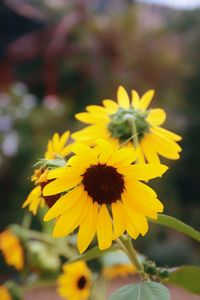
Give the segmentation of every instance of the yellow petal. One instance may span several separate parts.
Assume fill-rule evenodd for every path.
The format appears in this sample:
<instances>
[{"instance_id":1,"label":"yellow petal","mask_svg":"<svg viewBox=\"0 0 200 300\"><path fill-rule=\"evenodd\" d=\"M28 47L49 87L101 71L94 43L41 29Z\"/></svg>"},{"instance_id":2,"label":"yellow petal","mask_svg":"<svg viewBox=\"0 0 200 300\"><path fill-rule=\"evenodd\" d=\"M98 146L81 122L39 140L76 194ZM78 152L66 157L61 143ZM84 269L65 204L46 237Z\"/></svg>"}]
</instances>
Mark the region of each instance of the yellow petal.
<instances>
[{"instance_id":1,"label":"yellow petal","mask_svg":"<svg viewBox=\"0 0 200 300\"><path fill-rule=\"evenodd\" d=\"M102 122L106 123L109 122L109 117L105 115L93 114L94 113L81 112L83 113L78 113L75 115L76 119L77 119L82 122L89 124L93 124L97 123Z\"/></svg>"},{"instance_id":2,"label":"yellow petal","mask_svg":"<svg viewBox=\"0 0 200 300\"><path fill-rule=\"evenodd\" d=\"M160 177L165 173L168 168L167 166L160 164L134 164L136 165L132 165L125 167L120 167L119 166L118 171L126 176L126 177L131 178L138 180L149 180L156 177Z\"/></svg>"},{"instance_id":3,"label":"yellow petal","mask_svg":"<svg viewBox=\"0 0 200 300\"><path fill-rule=\"evenodd\" d=\"M149 135L147 133L144 138L141 140L140 145L141 143L141 148L148 163L153 164L160 164L160 160L158 155L156 151L152 145L149 139Z\"/></svg>"},{"instance_id":4,"label":"yellow petal","mask_svg":"<svg viewBox=\"0 0 200 300\"><path fill-rule=\"evenodd\" d=\"M114 240L121 236L124 232L126 228L125 217L124 211L123 210L123 206L120 201L115 202L117 203L112 203L111 208L112 206L113 224L113 240Z\"/></svg>"},{"instance_id":5,"label":"yellow petal","mask_svg":"<svg viewBox=\"0 0 200 300\"><path fill-rule=\"evenodd\" d=\"M107 208L105 204L104 204L100 206L100 208L97 221L97 234L98 242L100 250L102 250L106 249L110 247L112 243L112 223L111 218L108 212Z\"/></svg>"},{"instance_id":6,"label":"yellow petal","mask_svg":"<svg viewBox=\"0 0 200 300\"><path fill-rule=\"evenodd\" d=\"M60 146L62 147L66 144L70 134L70 131L68 131L64 132L61 136L60 141Z\"/></svg>"},{"instance_id":7,"label":"yellow petal","mask_svg":"<svg viewBox=\"0 0 200 300\"><path fill-rule=\"evenodd\" d=\"M167 137L168 138L173 140L174 141L179 141L183 138L181 136L174 133L161 127L154 127L154 131L155 131Z\"/></svg>"},{"instance_id":8,"label":"yellow petal","mask_svg":"<svg viewBox=\"0 0 200 300\"><path fill-rule=\"evenodd\" d=\"M65 195L60 197L56 202L48 211L44 217L44 221L48 221L64 213L76 203L82 196L84 192L84 189L82 185L79 186L70 191L66 194Z\"/></svg>"},{"instance_id":9,"label":"yellow petal","mask_svg":"<svg viewBox=\"0 0 200 300\"><path fill-rule=\"evenodd\" d=\"M131 106L130 105L129 97L125 89L123 88L125 87L119 86L117 93L117 97L119 106L120 107L127 109Z\"/></svg>"},{"instance_id":10,"label":"yellow petal","mask_svg":"<svg viewBox=\"0 0 200 300\"><path fill-rule=\"evenodd\" d=\"M133 190L128 190L124 192L122 198L124 203L124 200L130 208L131 209L136 211L145 216L149 217L153 219L157 219L157 212L154 206L151 205L148 201L148 199L145 199L145 201L140 201L140 198L138 201L138 199L135 195ZM147 202L148 202L148 204L144 203Z\"/></svg>"},{"instance_id":11,"label":"yellow petal","mask_svg":"<svg viewBox=\"0 0 200 300\"><path fill-rule=\"evenodd\" d=\"M123 164L127 164L127 165L131 163L136 160L136 153L133 148L123 148L118 150L117 149L114 153L113 151L112 157L107 161L108 164L117 166Z\"/></svg>"},{"instance_id":12,"label":"yellow petal","mask_svg":"<svg viewBox=\"0 0 200 300\"><path fill-rule=\"evenodd\" d=\"M181 148L176 143L172 141L166 140L164 136L157 136L154 134L150 134L149 137L151 141L152 146L154 147L158 154L165 157L169 159L177 159L180 157L179 153Z\"/></svg>"},{"instance_id":13,"label":"yellow petal","mask_svg":"<svg viewBox=\"0 0 200 300\"><path fill-rule=\"evenodd\" d=\"M98 157L99 163L103 164L107 162L110 157L112 156L114 149L111 145L111 144L107 142L107 141L103 139L100 139L96 141L97 145L95 148L98 154Z\"/></svg>"},{"instance_id":14,"label":"yellow petal","mask_svg":"<svg viewBox=\"0 0 200 300\"><path fill-rule=\"evenodd\" d=\"M141 147L139 145L136 150L137 160L138 163L141 164L145 164L145 159L144 154Z\"/></svg>"},{"instance_id":15,"label":"yellow petal","mask_svg":"<svg viewBox=\"0 0 200 300\"><path fill-rule=\"evenodd\" d=\"M104 138L107 131L105 124L97 124L88 126L87 127L72 134L71 137L75 140L80 142L83 141L90 141L92 139L100 138Z\"/></svg>"},{"instance_id":16,"label":"yellow petal","mask_svg":"<svg viewBox=\"0 0 200 300\"><path fill-rule=\"evenodd\" d=\"M78 248L80 253L82 253L87 249L93 238L95 234L96 230L96 226L98 214L98 204L95 202L94 204L90 199L90 204L88 207L88 209L87 214L85 219L80 225L78 234L77 241Z\"/></svg>"},{"instance_id":17,"label":"yellow petal","mask_svg":"<svg viewBox=\"0 0 200 300\"><path fill-rule=\"evenodd\" d=\"M129 235L134 239L136 239L138 237L139 233L139 231L137 230L133 221L132 218L130 218L126 213L126 230Z\"/></svg>"},{"instance_id":18,"label":"yellow petal","mask_svg":"<svg viewBox=\"0 0 200 300\"><path fill-rule=\"evenodd\" d=\"M44 187L43 191L43 195L46 196L58 194L66 191L74 187L79 183L81 182L82 178L81 176L76 176L72 177L71 175L69 176L65 176L65 178L59 179L57 179L51 182Z\"/></svg>"},{"instance_id":19,"label":"yellow petal","mask_svg":"<svg viewBox=\"0 0 200 300\"><path fill-rule=\"evenodd\" d=\"M171 149L171 151L177 152L181 152L182 150L180 146L174 141L155 130L155 128L151 128L151 132L154 133L154 140L155 140L159 143L161 143L166 147L170 149Z\"/></svg>"},{"instance_id":20,"label":"yellow petal","mask_svg":"<svg viewBox=\"0 0 200 300\"><path fill-rule=\"evenodd\" d=\"M90 164L96 164L98 163L98 159L95 151L87 145L85 144L79 143L75 143L72 148L72 152L73 152L77 155L84 160L87 159L91 160L90 161Z\"/></svg>"},{"instance_id":21,"label":"yellow petal","mask_svg":"<svg viewBox=\"0 0 200 300\"><path fill-rule=\"evenodd\" d=\"M36 198L40 197L41 195L41 188L40 186L36 186L36 188L35 186L29 194L27 198L24 203L23 202L22 208L24 208L28 205Z\"/></svg>"},{"instance_id":22,"label":"yellow petal","mask_svg":"<svg viewBox=\"0 0 200 300\"><path fill-rule=\"evenodd\" d=\"M43 198L39 197L37 198L35 198L34 201L31 202L29 206L29 211L30 211L34 214L32 215L36 215L36 214L40 205L41 207L43 204L43 200L44 202Z\"/></svg>"},{"instance_id":23,"label":"yellow petal","mask_svg":"<svg viewBox=\"0 0 200 300\"><path fill-rule=\"evenodd\" d=\"M87 213L87 209L89 204L87 201L87 192L83 195L85 196L80 198L78 202L77 202L68 210L64 214L60 216L55 225L53 233L53 237L62 237L66 236L77 228L81 222L85 217Z\"/></svg>"},{"instance_id":24,"label":"yellow petal","mask_svg":"<svg viewBox=\"0 0 200 300\"><path fill-rule=\"evenodd\" d=\"M146 121L155 126L158 126L164 123L166 119L166 114L164 110L160 109L151 109L148 116L147 115Z\"/></svg>"},{"instance_id":25,"label":"yellow petal","mask_svg":"<svg viewBox=\"0 0 200 300\"><path fill-rule=\"evenodd\" d=\"M63 157L66 157L71 151L71 145L69 145L65 147L60 151L60 155Z\"/></svg>"},{"instance_id":26,"label":"yellow petal","mask_svg":"<svg viewBox=\"0 0 200 300\"><path fill-rule=\"evenodd\" d=\"M127 186L134 190L134 193L137 193L138 196L141 197L145 198L146 197L156 198L157 196L157 195L154 190L147 185L139 181L134 180L125 178L125 186Z\"/></svg>"},{"instance_id":27,"label":"yellow petal","mask_svg":"<svg viewBox=\"0 0 200 300\"><path fill-rule=\"evenodd\" d=\"M59 142L59 137L58 133L55 133L53 136L52 141L53 145L57 146L57 145Z\"/></svg>"},{"instance_id":28,"label":"yellow petal","mask_svg":"<svg viewBox=\"0 0 200 300\"><path fill-rule=\"evenodd\" d=\"M134 228L136 228L136 231L140 232L142 235L143 236L147 233L148 229L148 224L147 220L145 216L132 209L131 208L127 203L128 202L124 201L123 204L125 212L129 219L130 220L132 221L132 224L134 224Z\"/></svg>"},{"instance_id":29,"label":"yellow petal","mask_svg":"<svg viewBox=\"0 0 200 300\"><path fill-rule=\"evenodd\" d=\"M137 92L138 91L133 90L131 91L132 95L132 103L131 101L132 106L136 109L138 109L140 100L140 98Z\"/></svg>"},{"instance_id":30,"label":"yellow petal","mask_svg":"<svg viewBox=\"0 0 200 300\"><path fill-rule=\"evenodd\" d=\"M139 182L135 182L131 183L126 183L126 189L131 197L133 197L137 201L139 206L148 208L153 210L157 212L162 212L163 210L163 206L161 202L157 199L157 195L155 193L151 188L144 184Z\"/></svg>"},{"instance_id":31,"label":"yellow petal","mask_svg":"<svg viewBox=\"0 0 200 300\"><path fill-rule=\"evenodd\" d=\"M86 107L86 110L91 113L96 114L107 115L107 112L105 108L101 106L97 105L90 105Z\"/></svg>"},{"instance_id":32,"label":"yellow petal","mask_svg":"<svg viewBox=\"0 0 200 300\"><path fill-rule=\"evenodd\" d=\"M150 90L146 92L142 97L140 101L139 106L138 108L142 110L146 110L151 102L155 92L153 91L155 90Z\"/></svg>"},{"instance_id":33,"label":"yellow petal","mask_svg":"<svg viewBox=\"0 0 200 300\"><path fill-rule=\"evenodd\" d=\"M65 167L61 167L48 171L47 179L61 178L65 176L66 174L67 168Z\"/></svg>"},{"instance_id":34,"label":"yellow petal","mask_svg":"<svg viewBox=\"0 0 200 300\"><path fill-rule=\"evenodd\" d=\"M104 99L103 102L103 104L105 108L110 115L114 114L118 111L118 107L119 108L117 103L115 101L108 99Z\"/></svg>"}]
</instances>

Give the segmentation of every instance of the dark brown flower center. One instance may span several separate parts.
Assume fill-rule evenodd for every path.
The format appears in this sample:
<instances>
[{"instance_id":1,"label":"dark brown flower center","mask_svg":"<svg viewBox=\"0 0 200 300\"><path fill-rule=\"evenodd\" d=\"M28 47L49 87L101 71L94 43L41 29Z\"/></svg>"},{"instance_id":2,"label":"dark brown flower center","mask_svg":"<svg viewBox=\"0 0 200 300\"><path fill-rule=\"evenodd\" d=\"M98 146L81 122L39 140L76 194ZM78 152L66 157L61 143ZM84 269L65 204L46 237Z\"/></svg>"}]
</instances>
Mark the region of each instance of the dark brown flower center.
<instances>
[{"instance_id":1,"label":"dark brown flower center","mask_svg":"<svg viewBox=\"0 0 200 300\"><path fill-rule=\"evenodd\" d=\"M104 165L106 164L97 164L99 165L94 165L89 167L86 171L83 176L83 180L82 182L86 191L87 191L89 195L92 199L100 204L110 204L120 199L124 188L124 182L123 175L118 173L115 167Z\"/></svg>"},{"instance_id":2,"label":"dark brown flower center","mask_svg":"<svg viewBox=\"0 0 200 300\"><path fill-rule=\"evenodd\" d=\"M83 289L84 289L87 283L87 278L86 280L85 276L81 276L78 280L77 284L78 288L82 290Z\"/></svg>"},{"instance_id":3,"label":"dark brown flower center","mask_svg":"<svg viewBox=\"0 0 200 300\"><path fill-rule=\"evenodd\" d=\"M50 208L54 205L56 201L60 198L61 194L59 192L59 194L48 196L46 196L42 195L43 199L44 198L46 205ZM48 180L45 182L40 183L41 189L43 192L44 187L53 180Z\"/></svg>"}]
</instances>

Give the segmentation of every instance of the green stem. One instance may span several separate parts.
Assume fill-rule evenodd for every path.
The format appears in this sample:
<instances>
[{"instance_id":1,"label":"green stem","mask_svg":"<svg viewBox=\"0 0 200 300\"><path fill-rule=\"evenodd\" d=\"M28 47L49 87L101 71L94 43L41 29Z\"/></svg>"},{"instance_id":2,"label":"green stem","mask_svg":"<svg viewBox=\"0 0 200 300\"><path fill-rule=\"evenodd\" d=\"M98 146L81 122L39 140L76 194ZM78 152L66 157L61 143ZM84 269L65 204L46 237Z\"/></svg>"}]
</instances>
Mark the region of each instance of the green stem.
<instances>
[{"instance_id":1,"label":"green stem","mask_svg":"<svg viewBox=\"0 0 200 300\"><path fill-rule=\"evenodd\" d=\"M143 265L138 258L138 255L132 244L131 239L129 236L122 235L117 241L121 249L126 253L130 260L137 269L138 272L143 279L147 279L147 273L146 275L144 269Z\"/></svg>"},{"instance_id":2,"label":"green stem","mask_svg":"<svg viewBox=\"0 0 200 300\"><path fill-rule=\"evenodd\" d=\"M133 139L134 148L137 149L137 148L139 144L138 135L137 128L135 122L136 121L132 119L130 124L132 129Z\"/></svg>"},{"instance_id":3,"label":"green stem","mask_svg":"<svg viewBox=\"0 0 200 300\"><path fill-rule=\"evenodd\" d=\"M22 222L22 227L26 229L29 229L31 225L32 219L32 215L30 213L26 212L24 215Z\"/></svg>"},{"instance_id":4,"label":"green stem","mask_svg":"<svg viewBox=\"0 0 200 300\"><path fill-rule=\"evenodd\" d=\"M139 144L138 135L137 128L135 123L135 119L134 121L133 117L129 118L127 120L131 128L133 143L134 148L135 150L137 149ZM138 163L138 159L136 159L135 163Z\"/></svg>"}]
</instances>

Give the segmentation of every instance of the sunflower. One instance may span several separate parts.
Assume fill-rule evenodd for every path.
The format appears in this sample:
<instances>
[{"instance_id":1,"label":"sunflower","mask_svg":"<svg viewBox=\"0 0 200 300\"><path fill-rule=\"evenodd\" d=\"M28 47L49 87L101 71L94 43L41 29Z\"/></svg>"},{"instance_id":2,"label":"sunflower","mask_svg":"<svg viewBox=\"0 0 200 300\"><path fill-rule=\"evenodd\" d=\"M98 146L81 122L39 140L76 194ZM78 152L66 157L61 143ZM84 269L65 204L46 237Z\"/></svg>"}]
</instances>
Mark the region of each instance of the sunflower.
<instances>
[{"instance_id":1,"label":"sunflower","mask_svg":"<svg viewBox=\"0 0 200 300\"><path fill-rule=\"evenodd\" d=\"M127 277L127 276L135 274L137 271L136 267L131 263L129 259L125 253L119 250L114 252L105 254L102 258L103 265L102 274L104 278L109 280L113 280L120 277Z\"/></svg>"},{"instance_id":2,"label":"sunflower","mask_svg":"<svg viewBox=\"0 0 200 300\"><path fill-rule=\"evenodd\" d=\"M160 163L159 155L169 159L177 159L180 157L179 153L182 149L176 142L182 140L180 136L159 126L164 123L166 116L165 111L159 108L151 109L147 109L154 95L153 89L148 91L140 98L136 90L132 90L132 98L131 102L125 89L121 85L118 89L117 94L118 103L112 100L108 99L103 100L103 106L91 105L86 107L87 112L79 113L74 116L80 121L90 125L83 129L72 134L72 138L80 142L86 142L92 145L98 137L109 140L116 144L122 144L129 140L128 146L133 146L130 142L133 138L133 136L137 135L138 143L134 146L137 148L138 156L138 161L143 164L146 161L150 163Z\"/></svg>"},{"instance_id":3,"label":"sunflower","mask_svg":"<svg viewBox=\"0 0 200 300\"><path fill-rule=\"evenodd\" d=\"M57 200L60 196L59 194L54 196L46 197L43 196L42 191L45 185L47 184L48 180L47 181L48 168L41 167L37 169L34 172L33 176L31 177L31 181L34 182L35 186L31 191L22 206L24 208L29 205L29 211L31 211L34 215L36 214L39 207L43 207L46 203L48 207L51 207ZM47 149L44 156L45 160L49 160L56 159L57 156L62 156L60 157L65 158L70 152L71 145L66 145L69 138L70 133L71 132L67 131L61 135L60 137L58 133L55 133L52 138L48 141Z\"/></svg>"},{"instance_id":4,"label":"sunflower","mask_svg":"<svg viewBox=\"0 0 200 300\"><path fill-rule=\"evenodd\" d=\"M3 300L12 300L12 298L6 286L2 285L0 285L0 299Z\"/></svg>"},{"instance_id":5,"label":"sunflower","mask_svg":"<svg viewBox=\"0 0 200 300\"><path fill-rule=\"evenodd\" d=\"M7 264L14 267L18 270L22 270L24 266L24 252L21 244L17 237L14 235L13 234L10 229L5 229L0 235L0 249L2 252L4 257Z\"/></svg>"},{"instance_id":6,"label":"sunflower","mask_svg":"<svg viewBox=\"0 0 200 300\"><path fill-rule=\"evenodd\" d=\"M59 277L58 282L58 291L60 295L64 298L68 300L85 300L89 298L91 285L91 273L89 269L84 261L80 261L73 263L69 264L65 264L63 267L63 274Z\"/></svg>"},{"instance_id":7,"label":"sunflower","mask_svg":"<svg viewBox=\"0 0 200 300\"><path fill-rule=\"evenodd\" d=\"M148 229L147 217L157 219L157 213L163 211L163 205L157 198L156 193L150 188L138 180L147 180L160 176L167 170L166 166L159 164L145 164L131 165L136 158L136 154L133 148L114 148L111 144L104 140L99 140L97 146L92 148L85 144L77 143L72 147L72 151L75 155L69 159L66 166L50 171L48 175L48 179L55 179L44 187L43 194L47 196L69 191L63 195L59 199L49 210L43 219L46 221L56 218L56 223L53 233L53 237L63 237L69 234L79 226L78 237L78 248L81 253L85 251L97 232L99 249L105 249L111 246L112 240L117 238L126 231L132 237L136 239L139 234L145 235Z\"/></svg>"},{"instance_id":8,"label":"sunflower","mask_svg":"<svg viewBox=\"0 0 200 300\"><path fill-rule=\"evenodd\" d=\"M113 280L120 277L127 277L127 276L135 274L137 270L135 266L131 263L125 263L123 264L118 264L110 266L105 266L102 273L105 278L109 280Z\"/></svg>"}]
</instances>

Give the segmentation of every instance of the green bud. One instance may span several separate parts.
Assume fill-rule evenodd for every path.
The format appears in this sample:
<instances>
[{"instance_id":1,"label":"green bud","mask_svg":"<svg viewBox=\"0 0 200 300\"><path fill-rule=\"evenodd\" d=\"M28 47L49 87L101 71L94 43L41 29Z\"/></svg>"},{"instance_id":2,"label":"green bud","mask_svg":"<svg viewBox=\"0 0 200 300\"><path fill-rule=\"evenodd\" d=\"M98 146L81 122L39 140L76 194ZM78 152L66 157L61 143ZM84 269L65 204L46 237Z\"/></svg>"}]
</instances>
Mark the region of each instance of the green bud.
<instances>
[{"instance_id":1,"label":"green bud","mask_svg":"<svg viewBox=\"0 0 200 300\"><path fill-rule=\"evenodd\" d=\"M169 272L168 268L159 268L158 271L158 276L164 279L168 278L170 273Z\"/></svg>"},{"instance_id":2,"label":"green bud","mask_svg":"<svg viewBox=\"0 0 200 300\"><path fill-rule=\"evenodd\" d=\"M150 261L145 261L144 266L144 270L147 274L152 275L156 275L157 273L157 267L155 263L156 262Z\"/></svg>"}]
</instances>

